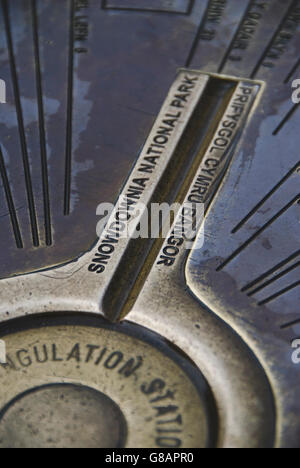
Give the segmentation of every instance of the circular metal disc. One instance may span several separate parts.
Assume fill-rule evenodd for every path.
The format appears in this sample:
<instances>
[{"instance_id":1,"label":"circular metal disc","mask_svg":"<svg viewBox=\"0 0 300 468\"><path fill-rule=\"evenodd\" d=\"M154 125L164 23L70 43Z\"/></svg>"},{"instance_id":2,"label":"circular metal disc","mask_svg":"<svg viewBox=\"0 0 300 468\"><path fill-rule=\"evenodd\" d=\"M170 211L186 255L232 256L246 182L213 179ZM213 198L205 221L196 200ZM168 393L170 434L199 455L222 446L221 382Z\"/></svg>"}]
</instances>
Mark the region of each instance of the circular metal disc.
<instances>
[{"instance_id":1,"label":"circular metal disc","mask_svg":"<svg viewBox=\"0 0 300 468\"><path fill-rule=\"evenodd\" d=\"M217 429L212 393L202 375L188 359L156 335L134 325L109 326L98 319L68 316L17 322L4 332L7 349L7 363L0 367L1 392L0 399L0 447L113 447L206 447L212 445Z\"/></svg>"}]
</instances>

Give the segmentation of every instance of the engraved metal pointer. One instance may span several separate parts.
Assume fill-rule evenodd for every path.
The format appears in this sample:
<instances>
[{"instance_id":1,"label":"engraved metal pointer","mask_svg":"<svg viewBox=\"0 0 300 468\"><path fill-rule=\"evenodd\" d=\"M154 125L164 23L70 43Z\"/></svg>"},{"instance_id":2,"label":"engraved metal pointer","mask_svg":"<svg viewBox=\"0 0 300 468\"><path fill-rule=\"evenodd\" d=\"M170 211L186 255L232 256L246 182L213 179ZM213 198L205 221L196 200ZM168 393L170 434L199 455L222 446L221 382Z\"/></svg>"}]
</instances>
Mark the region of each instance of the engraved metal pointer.
<instances>
[{"instance_id":1,"label":"engraved metal pointer","mask_svg":"<svg viewBox=\"0 0 300 468\"><path fill-rule=\"evenodd\" d=\"M82 311L99 313L110 319L118 320L127 316L129 320L159 332L186 352L202 370L207 379L213 383L215 395L225 424L220 431L219 442L220 446L235 446L237 439L240 446L249 446L249 434L255 434L250 443L254 446L271 445L273 432L272 405L266 378L250 352L240 339L212 315L208 314L187 290L184 269L187 253L182 238L176 237L176 225L182 213L178 211L167 239L134 239L118 236L120 229L130 222L137 229L144 213L135 213L134 202L127 221L121 215L129 201L142 203L148 207L154 201L202 203L207 207L226 171L245 126L251 117L255 103L263 89L263 84L183 69L179 72L141 153L99 240L92 249L77 260L62 267L29 275L2 280L0 313L4 317L14 318L25 315L50 311L71 312ZM250 368L254 379L244 387L244 379ZM233 380L224 379L223 374L236 376ZM220 347L227 347L227 353L220 352ZM250 422L254 410L257 416ZM256 409L262 403L260 412Z\"/></svg>"}]
</instances>

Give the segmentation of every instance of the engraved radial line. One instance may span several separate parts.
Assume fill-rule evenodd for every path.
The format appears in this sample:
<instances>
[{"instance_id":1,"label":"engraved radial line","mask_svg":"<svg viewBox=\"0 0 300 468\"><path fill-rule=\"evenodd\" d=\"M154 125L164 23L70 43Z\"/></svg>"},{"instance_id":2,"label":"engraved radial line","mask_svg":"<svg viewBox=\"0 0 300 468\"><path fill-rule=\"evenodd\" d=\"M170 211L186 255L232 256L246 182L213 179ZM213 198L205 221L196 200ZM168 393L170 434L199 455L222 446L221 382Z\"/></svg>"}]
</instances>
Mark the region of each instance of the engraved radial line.
<instances>
[{"instance_id":1,"label":"engraved radial line","mask_svg":"<svg viewBox=\"0 0 300 468\"><path fill-rule=\"evenodd\" d=\"M111 10L133 12L147 12L169 14L175 14L190 15L192 11L194 6L195 0L188 0L188 7L185 11L180 9L180 6L176 11L176 6L171 4L176 2L170 1L168 7L171 9L164 8L160 9L156 7L143 7L142 4L140 8L135 6L129 6L127 1L127 6L123 5L118 6L108 5L106 0L102 0L100 9L105 10Z\"/></svg>"},{"instance_id":2,"label":"engraved radial line","mask_svg":"<svg viewBox=\"0 0 300 468\"><path fill-rule=\"evenodd\" d=\"M292 271L296 269L300 266L300 262L297 262L297 263L291 266L282 272L278 274L263 284L259 286L248 294L249 297L253 296L255 294L260 291L264 289L271 284L275 282L285 276Z\"/></svg>"},{"instance_id":3,"label":"engraved radial line","mask_svg":"<svg viewBox=\"0 0 300 468\"><path fill-rule=\"evenodd\" d=\"M20 139L25 179L31 224L32 236L34 247L39 247L39 239L35 206L32 185L29 161L26 142L24 123L21 104L19 87L12 40L9 18L7 0L2 0L2 6L4 17L10 62L13 84L16 107Z\"/></svg>"},{"instance_id":4,"label":"engraved radial line","mask_svg":"<svg viewBox=\"0 0 300 468\"><path fill-rule=\"evenodd\" d=\"M250 289L274 273L278 270L283 267L296 258L300 255L300 250L298 250L286 259L281 262L271 269L266 272L262 275L241 289L241 292L244 292Z\"/></svg>"},{"instance_id":5,"label":"engraved radial line","mask_svg":"<svg viewBox=\"0 0 300 468\"><path fill-rule=\"evenodd\" d=\"M247 16L248 15L253 3L253 0L250 0L246 11L242 17L235 34L226 52L218 69L218 73L221 73L225 66L229 56L232 50L232 48L240 32L241 27Z\"/></svg>"},{"instance_id":6,"label":"engraved radial line","mask_svg":"<svg viewBox=\"0 0 300 468\"><path fill-rule=\"evenodd\" d=\"M269 192L267 194L242 220L232 231L232 234L234 234L240 230L243 226L259 209L281 186L292 176L300 164L299 160L296 165L280 180L278 184L276 184L274 188Z\"/></svg>"},{"instance_id":7,"label":"engraved radial line","mask_svg":"<svg viewBox=\"0 0 300 468\"><path fill-rule=\"evenodd\" d=\"M294 105L286 115L275 130L274 129L273 135L276 136L288 121L293 115L297 109L299 105L298 103Z\"/></svg>"},{"instance_id":8,"label":"engraved radial line","mask_svg":"<svg viewBox=\"0 0 300 468\"><path fill-rule=\"evenodd\" d=\"M281 329L285 329L298 324L299 322L300 324L300 319L296 319L298 320L295 320L291 322L284 324L280 326Z\"/></svg>"},{"instance_id":9,"label":"engraved radial line","mask_svg":"<svg viewBox=\"0 0 300 468\"><path fill-rule=\"evenodd\" d=\"M194 8L195 4L195 1L197 0L191 0L190 3L189 8L187 12L187 15L191 15L192 12Z\"/></svg>"},{"instance_id":10,"label":"engraved radial line","mask_svg":"<svg viewBox=\"0 0 300 468\"><path fill-rule=\"evenodd\" d=\"M231 159L242 130L241 126L236 126L221 155L215 145L216 137L221 134L224 124L242 90L249 85L245 82L221 80L200 73L201 80L197 79L198 84L187 107L173 117L180 116L178 128L167 141L159 159L160 171L153 169L146 171L152 174L149 185L150 188L136 199L148 206L161 200L167 201L169 205L175 202L182 206L186 203L201 203L207 206L220 183ZM175 264L175 257L169 263L170 257L167 253L174 236L178 235L178 246L183 245L186 235L185 210L180 209L172 222L172 227L168 226L168 234L160 235L164 223L156 223L156 233L152 232L150 238L136 242L131 239L117 241L114 252L119 254L110 266L103 254L101 244L105 244L105 230L101 237L99 246L89 271L103 270L99 273L106 272L108 285L103 294L101 306L103 313L108 317L115 320L126 315L131 310L142 291L147 280L161 264L170 267ZM182 78L177 78L148 139L140 155L139 162L135 167L132 177L138 177L139 172L144 172L143 167L148 158L149 151L164 127L167 118L172 117L172 96L177 94L181 83L191 79L195 80L195 71L187 73L181 70ZM199 189L207 163L213 157L219 158L220 163L218 169L209 180L204 193ZM240 117L241 124L245 121L259 91L259 86L250 84L249 89L251 96ZM133 186L129 180L121 197L124 197L123 205L131 201L128 189ZM176 253L172 252L171 256L184 255L184 249L178 249ZM190 226L198 224L195 213L193 213ZM112 220L119 219L115 212L108 224L113 226ZM135 230L140 220L135 218ZM152 229L154 220L152 216L151 223ZM106 232L110 233L107 226ZM191 78L187 77L191 73Z\"/></svg>"},{"instance_id":11,"label":"engraved radial line","mask_svg":"<svg viewBox=\"0 0 300 468\"><path fill-rule=\"evenodd\" d=\"M266 56L276 37L280 31L282 27L287 20L291 12L297 4L299 0L294 0L293 2L288 9L286 14L280 23L272 37L265 50L260 58L251 75L251 78L254 79Z\"/></svg>"},{"instance_id":12,"label":"engraved radial line","mask_svg":"<svg viewBox=\"0 0 300 468\"><path fill-rule=\"evenodd\" d=\"M266 223L255 233L245 242L222 263L217 269L217 272L221 270L235 258L246 248L263 232L269 227L282 215L292 206L298 201L300 200L300 193L295 197L286 205L274 216Z\"/></svg>"},{"instance_id":13,"label":"engraved radial line","mask_svg":"<svg viewBox=\"0 0 300 468\"><path fill-rule=\"evenodd\" d=\"M193 59L195 53L197 49L198 44L200 40L201 33L204 25L205 25L207 18L210 6L210 0L209 0L205 11L202 19L198 28L196 36L194 40L190 51L186 62L186 67L188 67L190 66Z\"/></svg>"},{"instance_id":14,"label":"engraved radial line","mask_svg":"<svg viewBox=\"0 0 300 468\"><path fill-rule=\"evenodd\" d=\"M115 7L109 6L111 7L103 8L105 10L119 11L124 12L146 13L150 13L169 14L177 14L188 15L188 13L180 12L173 10L162 10L150 8L137 8L131 7L133 8L127 7Z\"/></svg>"},{"instance_id":15,"label":"engraved radial line","mask_svg":"<svg viewBox=\"0 0 300 468\"><path fill-rule=\"evenodd\" d=\"M64 215L70 215L70 206L71 184L72 160L72 133L73 127L72 123L73 115L73 106L74 68L74 26L75 4L75 0L70 0L70 23L69 46L68 80L68 91L67 114L66 142L65 165L65 176L64 199Z\"/></svg>"},{"instance_id":16,"label":"engraved radial line","mask_svg":"<svg viewBox=\"0 0 300 468\"><path fill-rule=\"evenodd\" d=\"M6 170L5 164L1 147L0 148L0 172L3 183L5 193L8 207L12 226L16 242L17 248L23 248L23 243L18 221L15 207Z\"/></svg>"},{"instance_id":17,"label":"engraved radial line","mask_svg":"<svg viewBox=\"0 0 300 468\"><path fill-rule=\"evenodd\" d=\"M46 243L49 247L52 243L51 222L50 203L49 192L48 169L45 128L42 83L39 46L38 29L38 22L36 6L36 0L32 0L31 7L32 7L33 29L35 59L36 75L37 93L38 107L39 121L40 143L41 157L42 177L43 193L44 205L45 227Z\"/></svg>"},{"instance_id":18,"label":"engraved radial line","mask_svg":"<svg viewBox=\"0 0 300 468\"><path fill-rule=\"evenodd\" d=\"M299 285L300 287L300 281L297 281L297 282L283 289L277 293L273 295L258 303L259 306L264 305L272 301L298 287Z\"/></svg>"},{"instance_id":19,"label":"engraved radial line","mask_svg":"<svg viewBox=\"0 0 300 468\"><path fill-rule=\"evenodd\" d=\"M300 65L300 58L293 67L284 81L285 84L287 84L293 76L299 67Z\"/></svg>"}]
</instances>

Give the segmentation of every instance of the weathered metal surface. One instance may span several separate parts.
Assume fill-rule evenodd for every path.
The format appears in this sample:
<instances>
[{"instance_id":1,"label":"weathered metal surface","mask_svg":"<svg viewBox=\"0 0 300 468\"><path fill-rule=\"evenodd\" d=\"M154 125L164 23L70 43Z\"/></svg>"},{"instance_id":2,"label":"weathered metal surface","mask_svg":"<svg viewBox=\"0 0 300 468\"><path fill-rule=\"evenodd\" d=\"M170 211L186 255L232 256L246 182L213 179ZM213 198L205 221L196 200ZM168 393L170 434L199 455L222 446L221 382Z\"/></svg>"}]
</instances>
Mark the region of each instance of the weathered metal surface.
<instances>
[{"instance_id":1,"label":"weathered metal surface","mask_svg":"<svg viewBox=\"0 0 300 468\"><path fill-rule=\"evenodd\" d=\"M298 106L291 101L291 80L297 77L300 17L300 1L270 0L264 2L228 0L194 1L117 1L2 1L0 16L0 76L8 84L8 104L0 106L0 168L2 185L0 315L5 327L11 327L12 334L18 325L8 319L49 312L93 312L115 320L123 317L158 333L176 345L190 357L205 377L215 399L220 424L214 428L220 447L299 446L299 367L292 362L291 342L299 332L299 207ZM149 172L139 198L148 205L153 201L183 201L193 194L193 202L205 202L207 213L197 241L204 240L203 248L194 248L189 255L173 236L174 225L165 241L121 239L112 246L105 263L102 257L107 231L96 241L96 206L101 202L113 202L120 192L126 196L166 114L173 114L174 131L162 149L162 157ZM172 110L172 103L181 86L186 87L183 107ZM54 365L55 384L60 385L65 378ZM233 121L237 122L230 134L223 127ZM27 389L36 389L33 380L29 379ZM17 395L6 396L5 405ZM86 377L81 379L81 384L89 387ZM75 315L74 326L81 321ZM42 379L39 386L50 384Z\"/></svg>"},{"instance_id":2,"label":"weathered metal surface","mask_svg":"<svg viewBox=\"0 0 300 468\"><path fill-rule=\"evenodd\" d=\"M110 447L166 447L211 447L215 443L217 432L217 419L215 406L211 391L201 375L188 359L169 347L160 337L145 332L141 327L125 325L121 327L111 326L92 317L78 317L74 319L66 317L35 319L29 324L25 322L16 322L14 331L2 328L7 345L7 365L0 368L2 381L0 423L0 447L35 447L89 447L93 448ZM57 375L64 376L63 380L57 384Z\"/></svg>"}]
</instances>

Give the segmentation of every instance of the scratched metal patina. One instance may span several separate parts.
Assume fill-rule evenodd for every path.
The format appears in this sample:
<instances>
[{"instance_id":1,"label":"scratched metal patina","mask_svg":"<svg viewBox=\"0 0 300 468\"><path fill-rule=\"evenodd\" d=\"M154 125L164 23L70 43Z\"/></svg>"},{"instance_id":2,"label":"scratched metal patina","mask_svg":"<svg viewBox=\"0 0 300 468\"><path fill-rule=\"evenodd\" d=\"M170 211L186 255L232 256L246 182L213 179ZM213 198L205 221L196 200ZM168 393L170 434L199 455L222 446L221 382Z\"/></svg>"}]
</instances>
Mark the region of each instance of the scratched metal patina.
<instances>
[{"instance_id":1,"label":"scratched metal patina","mask_svg":"<svg viewBox=\"0 0 300 468\"><path fill-rule=\"evenodd\" d=\"M263 2L271 5L265 10L269 21L253 21L251 38L246 33L242 25L221 67L222 72L247 76L264 81L266 86L263 96L222 186L208 212L204 229L205 241L204 248L191 254L187 266L187 280L190 288L202 302L234 327L255 350L268 374L276 397L278 416L282 422L279 428L279 437L286 446L299 446L299 408L296 397L299 386L300 368L292 362L292 341L299 336L300 256L300 203L299 113L298 105L292 102L292 81L299 76L300 20L300 1L288 2ZM263 46L257 46L263 40Z\"/></svg>"},{"instance_id":2,"label":"scratched metal patina","mask_svg":"<svg viewBox=\"0 0 300 468\"><path fill-rule=\"evenodd\" d=\"M292 102L292 81L300 76L300 0L8 0L0 0L0 76L7 84L7 104L0 104L0 255L0 317L5 335L32 326L8 320L27 315L56 312L97 313L113 321L125 318L158 333L183 351L202 372L212 392L219 414L214 426L218 447L300 447L299 399L300 367L292 361L292 341L299 336L299 265L300 161L298 150L300 143L298 104ZM173 120L161 153L136 191L147 206L152 202L191 200L206 205L206 218L198 237L204 240L204 247L187 252L174 234L175 223L165 241L112 239L104 228L99 241L96 236L97 204L117 201L119 194L128 198L128 189L145 159L166 115ZM58 385L62 383L58 367L52 367ZM122 332L122 323L114 330Z\"/></svg>"},{"instance_id":3,"label":"scratched metal patina","mask_svg":"<svg viewBox=\"0 0 300 468\"><path fill-rule=\"evenodd\" d=\"M205 5L195 7L190 14L171 14L159 12L113 10L96 0L83 1L39 0L1 1L0 75L7 83L7 105L0 108L0 127L2 171L0 248L2 252L0 278L61 264L78 257L95 243L96 207L100 202L114 202L149 132L177 69L184 64ZM4 188L11 190L12 198L9 210ZM8 179L7 187L3 180L6 175ZM168 2L153 2L161 5Z\"/></svg>"}]
</instances>

